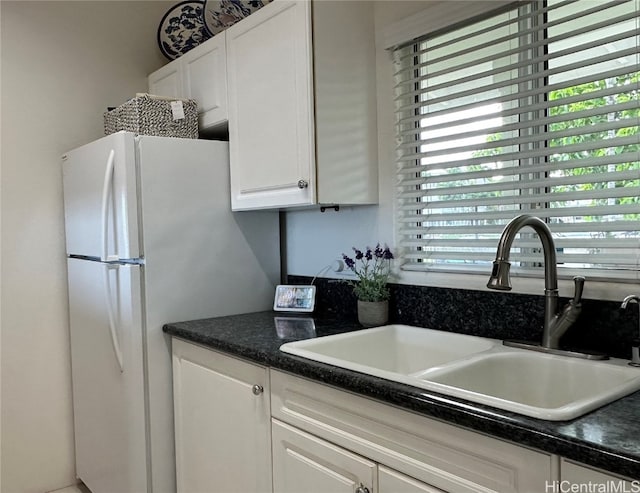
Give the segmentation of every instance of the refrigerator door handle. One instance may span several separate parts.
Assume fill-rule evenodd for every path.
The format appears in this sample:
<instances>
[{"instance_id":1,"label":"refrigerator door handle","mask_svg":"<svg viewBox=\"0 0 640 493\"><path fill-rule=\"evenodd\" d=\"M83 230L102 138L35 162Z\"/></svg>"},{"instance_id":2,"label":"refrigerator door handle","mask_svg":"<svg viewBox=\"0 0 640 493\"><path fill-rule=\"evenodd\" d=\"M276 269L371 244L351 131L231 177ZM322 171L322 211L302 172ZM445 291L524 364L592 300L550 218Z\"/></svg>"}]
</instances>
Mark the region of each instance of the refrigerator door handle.
<instances>
[{"instance_id":1,"label":"refrigerator door handle","mask_svg":"<svg viewBox=\"0 0 640 493\"><path fill-rule=\"evenodd\" d=\"M111 269L118 269L118 264L105 264L104 275L104 282L105 304L107 309L108 321L112 345L121 373L124 371L123 364L123 357L122 352L118 338L112 299L111 295L110 280L109 273Z\"/></svg>"},{"instance_id":2,"label":"refrigerator door handle","mask_svg":"<svg viewBox=\"0 0 640 493\"><path fill-rule=\"evenodd\" d=\"M118 260L118 256L108 256L108 227L109 199L113 181L115 157L115 150L111 148L107 161L103 182L101 204L101 233L102 237L101 246L101 261L105 262L107 261Z\"/></svg>"}]
</instances>

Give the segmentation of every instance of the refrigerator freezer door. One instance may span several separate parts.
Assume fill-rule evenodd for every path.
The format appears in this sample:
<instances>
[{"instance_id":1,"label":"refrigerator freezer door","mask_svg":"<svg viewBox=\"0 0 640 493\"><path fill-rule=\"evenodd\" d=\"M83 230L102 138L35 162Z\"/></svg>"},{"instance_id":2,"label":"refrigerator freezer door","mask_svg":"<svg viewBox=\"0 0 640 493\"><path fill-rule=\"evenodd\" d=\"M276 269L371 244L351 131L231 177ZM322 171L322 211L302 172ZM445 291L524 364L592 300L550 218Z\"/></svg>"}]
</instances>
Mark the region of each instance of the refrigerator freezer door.
<instances>
[{"instance_id":1,"label":"refrigerator freezer door","mask_svg":"<svg viewBox=\"0 0 640 493\"><path fill-rule=\"evenodd\" d=\"M134 134L125 132L118 132L71 151L63 156L63 174L66 236L67 254L95 257L103 260L134 259L141 256L138 241L138 223Z\"/></svg>"},{"instance_id":2,"label":"refrigerator freezer door","mask_svg":"<svg viewBox=\"0 0 640 493\"><path fill-rule=\"evenodd\" d=\"M109 264L82 259L70 258L68 262L72 372L77 475L93 493L138 493L148 491L147 462L143 365L143 334L141 308L140 266Z\"/></svg>"}]
</instances>

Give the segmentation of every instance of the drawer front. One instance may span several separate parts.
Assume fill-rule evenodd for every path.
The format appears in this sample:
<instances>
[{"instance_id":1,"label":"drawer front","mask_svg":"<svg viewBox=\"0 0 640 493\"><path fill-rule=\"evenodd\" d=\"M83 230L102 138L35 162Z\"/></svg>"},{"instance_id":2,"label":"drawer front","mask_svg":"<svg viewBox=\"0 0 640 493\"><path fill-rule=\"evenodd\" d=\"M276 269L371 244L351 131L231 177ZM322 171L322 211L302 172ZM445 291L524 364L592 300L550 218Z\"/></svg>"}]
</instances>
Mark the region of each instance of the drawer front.
<instances>
[{"instance_id":1,"label":"drawer front","mask_svg":"<svg viewBox=\"0 0 640 493\"><path fill-rule=\"evenodd\" d=\"M557 478L557 457L518 446L474 432L463 429L340 390L271 369L272 408L271 412L273 417L437 488L452 492L478 493L495 491L501 493L516 492L545 491L545 484Z\"/></svg>"}]
</instances>

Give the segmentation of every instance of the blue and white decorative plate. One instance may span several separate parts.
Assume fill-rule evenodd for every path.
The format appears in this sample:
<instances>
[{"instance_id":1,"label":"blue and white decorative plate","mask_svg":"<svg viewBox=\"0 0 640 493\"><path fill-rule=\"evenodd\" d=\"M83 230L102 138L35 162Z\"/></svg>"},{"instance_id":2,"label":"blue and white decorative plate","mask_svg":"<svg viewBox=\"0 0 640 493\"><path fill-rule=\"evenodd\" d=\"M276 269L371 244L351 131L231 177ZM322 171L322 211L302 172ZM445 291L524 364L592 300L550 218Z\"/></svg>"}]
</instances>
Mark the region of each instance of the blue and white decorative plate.
<instances>
[{"instance_id":1,"label":"blue and white decorative plate","mask_svg":"<svg viewBox=\"0 0 640 493\"><path fill-rule=\"evenodd\" d=\"M204 9L204 2L196 0L187 0L179 3L170 9L163 17L158 30L158 42L161 52L170 60L174 60L210 37L209 32L205 29L203 13Z\"/></svg>"},{"instance_id":2,"label":"blue and white decorative plate","mask_svg":"<svg viewBox=\"0 0 640 493\"><path fill-rule=\"evenodd\" d=\"M272 1L270 0L204 0L204 22L205 28L211 37L241 20Z\"/></svg>"}]
</instances>

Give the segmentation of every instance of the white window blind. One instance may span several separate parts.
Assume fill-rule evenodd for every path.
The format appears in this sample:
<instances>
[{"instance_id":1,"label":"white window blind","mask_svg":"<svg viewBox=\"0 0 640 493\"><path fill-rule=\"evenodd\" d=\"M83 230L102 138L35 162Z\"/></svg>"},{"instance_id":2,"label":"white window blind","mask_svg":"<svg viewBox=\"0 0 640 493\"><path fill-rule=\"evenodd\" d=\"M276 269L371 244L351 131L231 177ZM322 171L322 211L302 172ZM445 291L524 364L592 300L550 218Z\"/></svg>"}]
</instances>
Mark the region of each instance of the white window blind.
<instances>
[{"instance_id":1,"label":"white window blind","mask_svg":"<svg viewBox=\"0 0 640 493\"><path fill-rule=\"evenodd\" d=\"M448 31L437 32L394 50L396 89L399 235L404 270L485 270L495 256L498 239L507 221L526 212L546 220L554 236L559 266L569 274L585 268L597 276L636 278L640 261L640 150L638 89L640 84L639 1L549 0L521 4ZM511 261L534 273L542 261L539 239L526 227L512 248Z\"/></svg>"}]
</instances>

